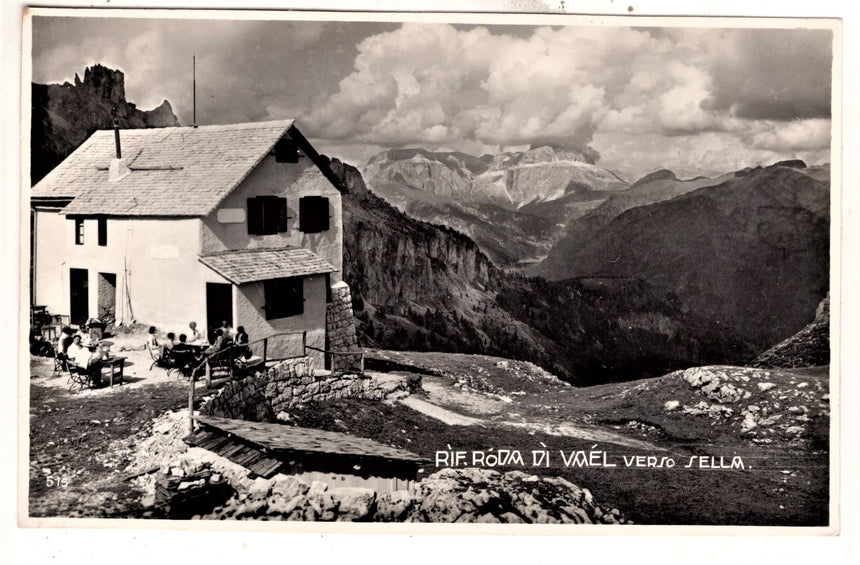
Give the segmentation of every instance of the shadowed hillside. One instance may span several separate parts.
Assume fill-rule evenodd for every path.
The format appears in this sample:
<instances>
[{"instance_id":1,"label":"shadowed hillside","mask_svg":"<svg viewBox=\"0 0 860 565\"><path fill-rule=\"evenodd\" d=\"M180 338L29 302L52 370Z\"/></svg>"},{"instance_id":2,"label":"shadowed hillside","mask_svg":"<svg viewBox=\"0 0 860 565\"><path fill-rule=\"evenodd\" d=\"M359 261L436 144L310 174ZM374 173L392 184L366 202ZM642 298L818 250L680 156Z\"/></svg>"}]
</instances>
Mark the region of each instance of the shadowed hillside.
<instances>
[{"instance_id":1,"label":"shadowed hillside","mask_svg":"<svg viewBox=\"0 0 860 565\"><path fill-rule=\"evenodd\" d=\"M669 200L624 211L598 228L575 233L555 247L538 271L553 279L587 276L616 277L639 277L678 296L683 309L696 313L731 330L758 351L766 348L798 331L813 319L816 307L827 292L829 277L829 187L801 170L785 165L739 172L736 177L719 185L702 188Z\"/></svg>"}]
</instances>

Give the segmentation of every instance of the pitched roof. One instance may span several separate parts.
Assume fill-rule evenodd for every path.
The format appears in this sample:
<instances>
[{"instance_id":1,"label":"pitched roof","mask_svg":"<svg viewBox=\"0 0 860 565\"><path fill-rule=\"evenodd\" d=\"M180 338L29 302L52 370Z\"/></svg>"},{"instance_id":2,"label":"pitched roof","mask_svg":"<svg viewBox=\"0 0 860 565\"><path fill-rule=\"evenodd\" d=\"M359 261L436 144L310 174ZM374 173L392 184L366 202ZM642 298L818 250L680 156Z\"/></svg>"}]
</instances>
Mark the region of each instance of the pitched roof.
<instances>
[{"instance_id":1,"label":"pitched roof","mask_svg":"<svg viewBox=\"0 0 860 565\"><path fill-rule=\"evenodd\" d=\"M115 156L114 131L102 130L95 133L32 189L31 197L75 197L65 210L65 214L147 215L166 216L207 216L250 172L271 150L275 144L293 125L293 119L243 124L120 130L122 152L132 173L115 183L108 180L108 167Z\"/></svg>"},{"instance_id":2,"label":"pitched roof","mask_svg":"<svg viewBox=\"0 0 860 565\"><path fill-rule=\"evenodd\" d=\"M388 446L369 439L352 436L342 433L296 427L270 423L254 422L201 415L194 417L196 421L224 433L228 433L254 444L264 447L273 453L288 452L340 455L382 459L420 464L429 461L416 454L405 450Z\"/></svg>"},{"instance_id":3,"label":"pitched roof","mask_svg":"<svg viewBox=\"0 0 860 565\"><path fill-rule=\"evenodd\" d=\"M307 249L290 247L271 249L249 249L221 252L213 255L201 256L199 260L234 284L242 284L250 282L334 272L336 268Z\"/></svg>"}]
</instances>

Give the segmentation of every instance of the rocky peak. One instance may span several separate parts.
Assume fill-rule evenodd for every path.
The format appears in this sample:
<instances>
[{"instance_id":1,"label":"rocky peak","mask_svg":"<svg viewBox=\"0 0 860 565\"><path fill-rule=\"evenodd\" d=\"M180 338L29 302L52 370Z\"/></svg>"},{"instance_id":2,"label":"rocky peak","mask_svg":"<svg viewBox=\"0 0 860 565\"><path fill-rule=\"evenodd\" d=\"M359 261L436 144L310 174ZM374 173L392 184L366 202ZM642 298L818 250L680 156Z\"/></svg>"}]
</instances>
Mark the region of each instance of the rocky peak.
<instances>
[{"instance_id":1,"label":"rocky peak","mask_svg":"<svg viewBox=\"0 0 860 565\"><path fill-rule=\"evenodd\" d=\"M667 169L661 169L646 175L632 184L631 187L642 185L657 180L671 180L676 181L678 180L675 174L671 171Z\"/></svg>"},{"instance_id":2,"label":"rocky peak","mask_svg":"<svg viewBox=\"0 0 860 565\"><path fill-rule=\"evenodd\" d=\"M124 75L123 71L110 69L99 64L97 64L91 67L87 67L84 72L84 78L82 82L76 72L75 78L75 87L87 89L103 100L109 101L113 104L126 104L124 85Z\"/></svg>"}]
</instances>

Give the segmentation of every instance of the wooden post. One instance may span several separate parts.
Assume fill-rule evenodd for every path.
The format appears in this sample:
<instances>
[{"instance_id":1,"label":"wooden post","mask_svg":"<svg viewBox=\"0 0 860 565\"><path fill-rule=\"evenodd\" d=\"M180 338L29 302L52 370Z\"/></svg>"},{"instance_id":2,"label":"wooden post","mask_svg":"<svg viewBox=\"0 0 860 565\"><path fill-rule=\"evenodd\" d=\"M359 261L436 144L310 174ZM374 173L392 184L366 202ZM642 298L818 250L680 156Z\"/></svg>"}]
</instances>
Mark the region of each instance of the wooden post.
<instances>
[{"instance_id":1,"label":"wooden post","mask_svg":"<svg viewBox=\"0 0 860 565\"><path fill-rule=\"evenodd\" d=\"M306 331L302 331L302 356L306 356Z\"/></svg>"},{"instance_id":2,"label":"wooden post","mask_svg":"<svg viewBox=\"0 0 860 565\"><path fill-rule=\"evenodd\" d=\"M196 375L192 374L190 381L190 385L188 405L188 430L189 434L193 433L194 429L193 418L193 403L194 399L195 383Z\"/></svg>"},{"instance_id":3,"label":"wooden post","mask_svg":"<svg viewBox=\"0 0 860 565\"><path fill-rule=\"evenodd\" d=\"M365 362L365 353L361 351L360 364L360 375L362 375L363 376L365 372L364 368Z\"/></svg>"},{"instance_id":4,"label":"wooden post","mask_svg":"<svg viewBox=\"0 0 860 565\"><path fill-rule=\"evenodd\" d=\"M263 356L262 354L263 360L263 367L265 368L267 360L267 348L268 338L264 338L263 341Z\"/></svg>"}]
</instances>

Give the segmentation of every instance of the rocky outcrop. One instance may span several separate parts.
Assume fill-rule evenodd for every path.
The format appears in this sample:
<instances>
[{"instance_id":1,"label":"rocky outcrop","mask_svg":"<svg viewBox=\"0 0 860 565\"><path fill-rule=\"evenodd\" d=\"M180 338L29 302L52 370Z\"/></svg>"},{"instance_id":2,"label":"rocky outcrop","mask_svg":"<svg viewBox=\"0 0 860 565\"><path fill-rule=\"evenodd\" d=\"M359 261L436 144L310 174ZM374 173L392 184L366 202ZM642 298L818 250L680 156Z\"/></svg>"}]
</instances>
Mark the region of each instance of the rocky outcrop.
<instances>
[{"instance_id":1,"label":"rocky outcrop","mask_svg":"<svg viewBox=\"0 0 860 565\"><path fill-rule=\"evenodd\" d=\"M617 509L598 504L589 491L562 478L533 476L517 471L502 473L490 469L442 469L418 483L413 491L380 492L364 487L332 487L325 482L314 481L309 485L299 477L279 475L270 480L259 479L234 483L236 494L225 503L210 511L206 508L199 517L203 519L244 519L373 522L483 523L509 523L622 524L629 523Z\"/></svg>"},{"instance_id":2,"label":"rocky outcrop","mask_svg":"<svg viewBox=\"0 0 860 565\"><path fill-rule=\"evenodd\" d=\"M816 311L815 319L796 334L776 345L763 353L753 361L752 366L764 368L785 368L808 367L830 364L830 293L820 303Z\"/></svg>"},{"instance_id":3,"label":"rocky outcrop","mask_svg":"<svg viewBox=\"0 0 860 565\"><path fill-rule=\"evenodd\" d=\"M76 74L74 84L69 83L48 85L32 84L31 181L33 185L70 154L95 131L112 127L116 118L121 128L141 128L178 126L179 122L167 100L151 111L142 111L126 100L123 71L113 70L97 64L85 70L83 80Z\"/></svg>"},{"instance_id":4,"label":"rocky outcrop","mask_svg":"<svg viewBox=\"0 0 860 565\"><path fill-rule=\"evenodd\" d=\"M830 396L824 380L754 368L722 366L706 366L679 371L663 377L667 388L673 380L681 380L694 390L694 395L683 400L674 399L666 402L663 408L668 412L677 412L680 416L705 418L709 426L722 425L756 444L799 443L814 440L817 430L812 430L813 426L828 428L830 414Z\"/></svg>"}]
</instances>

